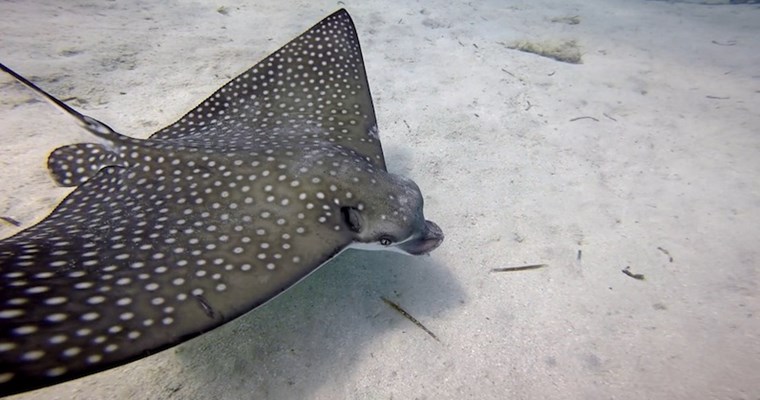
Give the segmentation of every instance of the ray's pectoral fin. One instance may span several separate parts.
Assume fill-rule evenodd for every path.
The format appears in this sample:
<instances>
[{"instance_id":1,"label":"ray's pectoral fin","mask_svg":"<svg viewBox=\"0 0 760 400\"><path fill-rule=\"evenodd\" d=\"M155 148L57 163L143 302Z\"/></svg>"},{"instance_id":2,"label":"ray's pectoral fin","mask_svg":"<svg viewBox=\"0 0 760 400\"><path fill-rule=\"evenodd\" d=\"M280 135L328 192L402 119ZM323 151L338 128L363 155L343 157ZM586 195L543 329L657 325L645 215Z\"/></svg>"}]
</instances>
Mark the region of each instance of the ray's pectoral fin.
<instances>
[{"instance_id":1,"label":"ray's pectoral fin","mask_svg":"<svg viewBox=\"0 0 760 400\"><path fill-rule=\"evenodd\" d=\"M48 168L51 175L58 185L66 187L71 187L78 186L92 178L102 169L109 166L120 166L118 155L102 145L93 143L80 143L61 147L53 151L48 159Z\"/></svg>"}]
</instances>

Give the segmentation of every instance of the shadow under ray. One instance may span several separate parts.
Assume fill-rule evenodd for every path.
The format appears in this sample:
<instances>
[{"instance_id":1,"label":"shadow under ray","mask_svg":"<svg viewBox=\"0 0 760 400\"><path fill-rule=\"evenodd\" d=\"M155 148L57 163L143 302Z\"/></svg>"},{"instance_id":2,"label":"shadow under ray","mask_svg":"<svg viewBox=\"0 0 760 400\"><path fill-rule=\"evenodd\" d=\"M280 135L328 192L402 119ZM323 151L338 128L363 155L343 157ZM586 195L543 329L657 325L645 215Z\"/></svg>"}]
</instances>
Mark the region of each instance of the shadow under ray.
<instances>
[{"instance_id":1,"label":"shadow under ray","mask_svg":"<svg viewBox=\"0 0 760 400\"><path fill-rule=\"evenodd\" d=\"M435 318L463 301L465 294L448 270L431 257L412 257L383 252L366 252L349 250L277 298L236 320L176 348L175 353L184 370L182 377L172 377L177 394L213 396L232 398L306 398L322 385L345 386L348 371L364 357L370 357L361 349L387 330L405 326L408 334L417 336L420 341L434 340L393 311L381 300L381 296L414 308L414 315L435 332Z\"/></svg>"}]
</instances>

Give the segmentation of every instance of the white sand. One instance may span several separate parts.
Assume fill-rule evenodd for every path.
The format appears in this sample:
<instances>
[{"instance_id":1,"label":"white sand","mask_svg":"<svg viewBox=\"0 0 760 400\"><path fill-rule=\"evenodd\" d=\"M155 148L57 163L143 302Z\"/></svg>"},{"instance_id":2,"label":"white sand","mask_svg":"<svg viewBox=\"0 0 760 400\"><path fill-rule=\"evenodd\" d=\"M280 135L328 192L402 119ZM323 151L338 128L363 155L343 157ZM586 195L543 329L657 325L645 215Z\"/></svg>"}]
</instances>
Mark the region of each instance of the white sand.
<instances>
[{"instance_id":1,"label":"white sand","mask_svg":"<svg viewBox=\"0 0 760 400\"><path fill-rule=\"evenodd\" d=\"M20 399L691 399L757 399L760 394L759 286L760 232L760 8L756 5L711 6L653 1L489 1L450 5L444 1L417 3L394 0L384 2L241 1L207 2L0 2L0 60L79 109L132 136L145 137L183 114L228 80L344 4L358 26L390 170L413 177L426 195L426 215L443 227L448 239L430 258L375 253L349 252L271 303L235 321L173 349L109 371L16 397ZM0 215L16 218L26 227L43 218L68 191L54 186L45 169L46 156L57 146L90 139L75 124L6 76L0 76ZM505 47L516 40L574 40L583 50L583 65L570 65ZM439 336L438 343L382 302L381 295L397 302ZM492 274L491 268L546 262L548 269ZM552 17L580 16L579 25L551 22ZM620 272L627 266L647 279L636 280ZM0 236L17 231L4 223Z\"/></svg>"}]
</instances>

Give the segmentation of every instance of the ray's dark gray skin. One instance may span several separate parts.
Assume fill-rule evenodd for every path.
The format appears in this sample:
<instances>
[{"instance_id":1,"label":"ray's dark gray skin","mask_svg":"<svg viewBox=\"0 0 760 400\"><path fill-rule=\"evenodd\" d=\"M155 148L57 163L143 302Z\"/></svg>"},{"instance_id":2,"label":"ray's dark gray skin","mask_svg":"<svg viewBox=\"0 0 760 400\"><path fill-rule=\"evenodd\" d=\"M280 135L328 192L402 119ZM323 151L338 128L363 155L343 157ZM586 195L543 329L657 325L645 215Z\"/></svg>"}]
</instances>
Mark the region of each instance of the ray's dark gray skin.
<instances>
[{"instance_id":1,"label":"ray's dark gray skin","mask_svg":"<svg viewBox=\"0 0 760 400\"><path fill-rule=\"evenodd\" d=\"M0 242L0 396L54 384L123 364L179 343L237 317L268 301L349 247L394 250L414 255L430 253L445 238L439 226L423 217L423 197L414 181L387 172L357 34L347 11L339 10L224 86L175 123L140 141L120 134L99 121L79 113L1 64L2 69L65 111L96 137L96 143L71 144L54 150L47 163L56 183L77 187L44 221Z\"/></svg>"}]
</instances>

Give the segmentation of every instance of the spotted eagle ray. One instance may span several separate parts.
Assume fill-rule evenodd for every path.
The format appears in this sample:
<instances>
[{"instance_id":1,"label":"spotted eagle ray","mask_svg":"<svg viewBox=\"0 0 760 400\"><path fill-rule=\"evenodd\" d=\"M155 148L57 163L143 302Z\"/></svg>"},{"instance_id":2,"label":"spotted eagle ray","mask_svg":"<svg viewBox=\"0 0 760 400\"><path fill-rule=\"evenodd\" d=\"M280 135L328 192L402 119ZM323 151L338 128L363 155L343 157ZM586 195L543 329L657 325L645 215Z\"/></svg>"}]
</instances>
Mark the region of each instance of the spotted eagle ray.
<instances>
[{"instance_id":1,"label":"spotted eagle ray","mask_svg":"<svg viewBox=\"0 0 760 400\"><path fill-rule=\"evenodd\" d=\"M176 122L141 141L118 133L100 121L78 112L3 65L2 69L65 111L97 138L97 143L79 143L58 148L49 155L48 168L57 184L76 187L45 220L0 242L0 396L34 389L104 370L172 346L237 317L268 301L349 247L394 250L414 255L430 253L445 237L438 226L423 216L423 198L417 185L410 180L387 172L358 38L349 13L340 9L215 92Z\"/></svg>"}]
</instances>

